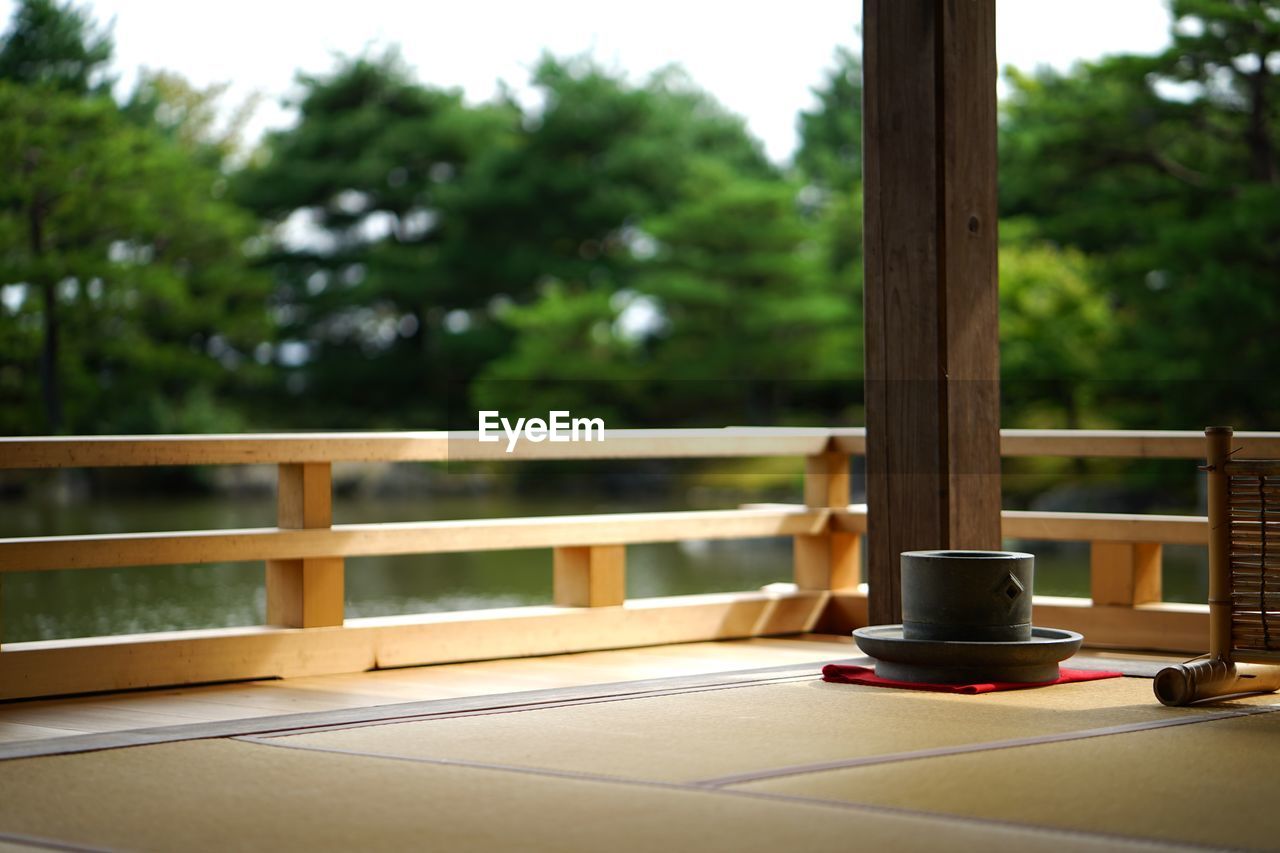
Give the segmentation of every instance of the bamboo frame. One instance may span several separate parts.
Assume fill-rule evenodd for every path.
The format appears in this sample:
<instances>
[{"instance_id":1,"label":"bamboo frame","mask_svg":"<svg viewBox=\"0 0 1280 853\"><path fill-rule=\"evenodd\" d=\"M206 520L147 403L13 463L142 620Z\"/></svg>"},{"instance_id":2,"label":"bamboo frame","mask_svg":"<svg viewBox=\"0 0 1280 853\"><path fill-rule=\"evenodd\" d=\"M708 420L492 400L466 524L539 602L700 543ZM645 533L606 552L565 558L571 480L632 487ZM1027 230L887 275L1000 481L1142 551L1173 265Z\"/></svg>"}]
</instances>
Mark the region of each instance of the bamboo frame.
<instances>
[{"instance_id":1,"label":"bamboo frame","mask_svg":"<svg viewBox=\"0 0 1280 853\"><path fill-rule=\"evenodd\" d=\"M1229 661L1231 648L1231 589L1230 566L1230 535L1228 501L1228 477L1225 466L1231 455L1230 447L1233 431L1231 427L1210 427L1205 430L1206 442L1207 499L1210 522L1208 547L1209 559L1209 584L1208 599L1210 614L1209 654L1212 659Z\"/></svg>"},{"instance_id":2,"label":"bamboo frame","mask_svg":"<svg viewBox=\"0 0 1280 853\"><path fill-rule=\"evenodd\" d=\"M1280 471L1280 461L1233 461L1233 431L1231 427L1210 427L1205 429L1208 491L1209 532L1208 541L1209 563L1209 653L1206 659L1166 668L1158 674L1153 686L1156 697L1165 705L1183 705L1240 693L1270 692L1280 688L1280 666L1270 665L1280 663L1280 653L1237 648L1233 631L1234 611L1232 549L1232 475L1271 470Z\"/></svg>"}]
</instances>

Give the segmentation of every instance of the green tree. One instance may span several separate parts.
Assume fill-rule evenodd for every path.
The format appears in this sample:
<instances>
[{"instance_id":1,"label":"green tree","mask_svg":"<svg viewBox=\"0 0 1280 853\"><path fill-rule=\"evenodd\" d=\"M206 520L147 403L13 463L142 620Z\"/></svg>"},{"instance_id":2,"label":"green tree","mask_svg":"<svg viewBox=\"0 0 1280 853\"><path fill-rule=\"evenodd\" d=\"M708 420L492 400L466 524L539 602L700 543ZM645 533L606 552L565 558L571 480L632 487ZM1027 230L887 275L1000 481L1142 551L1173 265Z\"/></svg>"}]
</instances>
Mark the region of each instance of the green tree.
<instances>
[{"instance_id":1,"label":"green tree","mask_svg":"<svg viewBox=\"0 0 1280 853\"><path fill-rule=\"evenodd\" d=\"M836 403L842 399L855 401L855 409L860 406L862 396L858 383L864 376L863 303L863 278L862 87L861 57L843 46L835 51L834 64L813 92L818 105L812 110L801 112L798 122L800 144L795 157L795 167L806 184L800 196L809 226L820 253L820 288L840 303L840 322L848 326L841 334L846 342L838 369L845 383L827 393L832 402L826 410L853 422L862 423L858 413Z\"/></svg>"},{"instance_id":2,"label":"green tree","mask_svg":"<svg viewBox=\"0 0 1280 853\"><path fill-rule=\"evenodd\" d=\"M1001 396L1005 413L1001 422L1008 426L1077 429L1086 427L1095 403L1093 393L1097 390L1090 380L1104 371L1105 360L1112 347L1116 330L1110 305L1096 283L1087 258L1078 250L1061 248L1020 235L1020 223L1005 222L999 257L1000 285Z\"/></svg>"},{"instance_id":3,"label":"green tree","mask_svg":"<svg viewBox=\"0 0 1280 853\"><path fill-rule=\"evenodd\" d=\"M252 233L252 221L213 195L220 176L193 165L186 153L150 130L129 123L112 103L0 82L0 167L9 177L0 187L0 279L10 295L0 321L14 336L4 394L19 405L5 407L5 431L147 432L162 429L206 430L218 424L200 423L182 413L192 406L207 415L219 391L238 384L256 343L265 335L262 279L247 272L240 246ZM42 392L29 379L38 351Z\"/></svg>"},{"instance_id":4,"label":"green tree","mask_svg":"<svg viewBox=\"0 0 1280 853\"><path fill-rule=\"evenodd\" d=\"M631 224L679 203L692 162L707 156L722 160L747 174L765 176L773 173L758 142L747 136L742 120L724 110L677 69L662 70L640 85L633 85L584 58L564 60L544 56L532 79L543 106L526 117L516 144L486 156L454 195L458 225L447 248L452 265L483 295L500 294L522 303L534 295L539 282L559 279L574 289L588 286L616 290L624 287L633 262Z\"/></svg>"},{"instance_id":5,"label":"green tree","mask_svg":"<svg viewBox=\"0 0 1280 853\"><path fill-rule=\"evenodd\" d=\"M104 52L83 12L33 1L20 7L0 55L23 58L7 64L17 79L0 79L0 226L0 355L0 430L7 432L104 432L199 431L234 425L233 408L218 399L232 388L242 392L254 348L266 333L262 278L248 273L241 248L254 231L251 219L219 197L226 181L212 164L195 162L191 152L151 124L129 119L109 97L88 87ZM68 31L85 39L82 50L73 49Z\"/></svg>"},{"instance_id":6,"label":"green tree","mask_svg":"<svg viewBox=\"0 0 1280 853\"><path fill-rule=\"evenodd\" d=\"M1280 420L1280 399L1273 379L1280 357L1280 295L1275 286L1280 264L1280 170L1275 139L1280 132L1280 80L1275 71L1280 58L1280 20L1273 3L1250 0L1174 0L1173 44L1156 56L1117 56L1079 65L1069 72L1009 73L1012 90L1002 125L1002 212L1034 220L1041 237L1085 251L1117 318L1117 338L1094 376L1108 409L1122 426L1189 427L1224 421L1263 427Z\"/></svg>"},{"instance_id":7,"label":"green tree","mask_svg":"<svg viewBox=\"0 0 1280 853\"><path fill-rule=\"evenodd\" d=\"M270 136L256 162L238 176L235 194L265 219L271 229L271 248L262 261L274 277L273 307L281 338L288 392L297 400L288 417L328 425L442 425L448 405L462 399L476 363L503 341L488 324L474 323L466 311L488 299L445 259L442 245L459 226L448 201L453 185L464 180L481 154L507 145L518 124L518 112L509 102L469 108L458 92L421 87L394 53L383 57L344 60L331 75L299 78L303 89L296 126Z\"/></svg>"},{"instance_id":8,"label":"green tree","mask_svg":"<svg viewBox=\"0 0 1280 853\"><path fill-rule=\"evenodd\" d=\"M795 165L806 178L829 192L843 194L850 193L860 184L862 175L862 69L860 57L847 47L838 47L834 57L834 67L828 70L822 83L811 91L818 103L814 109L802 111L798 118L800 144L795 157Z\"/></svg>"},{"instance_id":9,"label":"green tree","mask_svg":"<svg viewBox=\"0 0 1280 853\"><path fill-rule=\"evenodd\" d=\"M841 411L849 399L858 335L850 293L831 290L821 273L821 249L797 204L797 187L783 180L744 177L725 164L710 159L700 163L687 180L683 200L665 212L639 221L640 249L626 288L610 291L603 288L569 289L563 281L548 282L534 304L510 309L508 321L519 331L514 350L491 367L477 389L479 400L492 407L517 398L532 412L573 405L613 423L654 426L825 421Z\"/></svg>"},{"instance_id":10,"label":"green tree","mask_svg":"<svg viewBox=\"0 0 1280 853\"><path fill-rule=\"evenodd\" d=\"M652 346L655 375L678 380L666 384L662 398L678 408L679 421L722 421L729 415L762 424L833 419L855 393L851 380L861 374L859 314L852 282L832 279L823 268L823 246L803 217L797 199L800 188L786 181L746 178L713 161L700 170L690 182L686 202L648 224L660 248L635 287L661 307L664 322Z\"/></svg>"},{"instance_id":11,"label":"green tree","mask_svg":"<svg viewBox=\"0 0 1280 853\"><path fill-rule=\"evenodd\" d=\"M483 407L536 410L552 399L576 399L627 424L717 423L771 418L781 411L783 376L790 375L792 350L806 342L784 336L808 322L796 319L812 309L815 252L797 212L796 189L768 163L740 119L725 112L678 71L667 69L639 86L605 73L588 62L547 60L535 76L547 106L526 123L520 144L483 163L476 173L475 194L460 205L465 229L455 233L482 238L493 248L473 255L473 275L514 304L503 315L517 336L513 349L486 369L473 397Z\"/></svg>"},{"instance_id":12,"label":"green tree","mask_svg":"<svg viewBox=\"0 0 1280 853\"><path fill-rule=\"evenodd\" d=\"M110 34L96 27L87 13L69 3L60 3L55 0L21 0L14 12L9 28L0 40L0 79L28 85L37 85L79 95L108 92L111 82L106 76L106 68L112 57L114 45Z\"/></svg>"},{"instance_id":13,"label":"green tree","mask_svg":"<svg viewBox=\"0 0 1280 853\"><path fill-rule=\"evenodd\" d=\"M121 107L126 116L142 125L154 128L192 154L201 164L227 172L229 162L241 152L244 132L260 101L256 94L237 105L224 117L221 102L230 87L226 82L199 88L174 72L143 69L132 92Z\"/></svg>"}]
</instances>

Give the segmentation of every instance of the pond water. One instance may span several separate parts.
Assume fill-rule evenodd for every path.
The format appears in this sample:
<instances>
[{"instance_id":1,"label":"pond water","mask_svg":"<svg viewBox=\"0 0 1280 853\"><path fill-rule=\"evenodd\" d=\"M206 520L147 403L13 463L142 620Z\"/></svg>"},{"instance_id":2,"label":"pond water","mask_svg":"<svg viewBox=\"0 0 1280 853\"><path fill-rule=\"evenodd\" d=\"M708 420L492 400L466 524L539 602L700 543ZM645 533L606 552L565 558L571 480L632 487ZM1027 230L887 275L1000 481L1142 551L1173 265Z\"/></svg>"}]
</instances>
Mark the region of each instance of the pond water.
<instances>
[{"instance_id":1,"label":"pond water","mask_svg":"<svg viewBox=\"0 0 1280 853\"><path fill-rule=\"evenodd\" d=\"M262 562L21 573L5 575L0 593L0 628L6 642L198 628L255 625L264 622L265 600ZM454 554L351 558L346 569L346 615L355 617L547 604L551 601L551 552L547 549ZM252 498L175 496L172 500L99 499L69 504L38 500L0 502L0 537L273 526L275 514L274 498L264 495ZM752 589L791 579L791 545L788 538L629 545L626 594L632 598ZM714 508L734 505L695 506L672 499L599 500L478 497L336 498L334 508L335 523L348 523ZM1083 544L1009 542L1005 545L1037 553L1036 593L1088 596L1088 546ZM1175 601L1205 601L1206 587L1203 548L1165 548L1165 598Z\"/></svg>"}]
</instances>

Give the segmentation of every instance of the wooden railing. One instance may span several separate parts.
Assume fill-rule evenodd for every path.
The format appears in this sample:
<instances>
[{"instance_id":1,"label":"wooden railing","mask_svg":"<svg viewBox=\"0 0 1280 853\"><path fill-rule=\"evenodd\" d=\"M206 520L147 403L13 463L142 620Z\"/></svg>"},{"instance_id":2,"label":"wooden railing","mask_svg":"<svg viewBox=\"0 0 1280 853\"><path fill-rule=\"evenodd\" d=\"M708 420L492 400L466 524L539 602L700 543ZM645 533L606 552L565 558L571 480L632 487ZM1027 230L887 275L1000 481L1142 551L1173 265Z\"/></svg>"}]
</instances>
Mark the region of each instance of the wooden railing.
<instances>
[{"instance_id":1,"label":"wooden railing","mask_svg":"<svg viewBox=\"0 0 1280 853\"><path fill-rule=\"evenodd\" d=\"M0 699L224 680L357 671L396 666L821 630L847 631L866 622L866 588L859 583L861 537L866 533L866 508L849 504L850 457L865 453L863 430L733 428L722 430L612 430L604 442L521 443L513 453L466 433L401 433L0 439L0 469L196 465L269 464L278 465L278 522L274 528L0 539L0 572L261 560L266 563L267 626L17 643L0 645ZM804 505L757 505L724 510L375 524L332 524L332 465L341 462L442 462L562 459L743 458L799 456L806 458ZM1203 647L1207 634L1207 608L1161 602L1160 569L1162 545L1206 543L1206 520L1201 517L1005 511L1004 534L1010 538L1091 542L1091 599L1036 598L1036 622L1083 631L1091 644L1191 651ZM344 620L344 559L357 556L516 549L553 548L553 606ZM793 537L793 585L753 592L625 601L626 544L778 536ZM1200 459L1204 438L1196 432L1006 431L1002 431L1002 455ZM1280 456L1280 433L1236 433L1242 456Z\"/></svg>"}]
</instances>

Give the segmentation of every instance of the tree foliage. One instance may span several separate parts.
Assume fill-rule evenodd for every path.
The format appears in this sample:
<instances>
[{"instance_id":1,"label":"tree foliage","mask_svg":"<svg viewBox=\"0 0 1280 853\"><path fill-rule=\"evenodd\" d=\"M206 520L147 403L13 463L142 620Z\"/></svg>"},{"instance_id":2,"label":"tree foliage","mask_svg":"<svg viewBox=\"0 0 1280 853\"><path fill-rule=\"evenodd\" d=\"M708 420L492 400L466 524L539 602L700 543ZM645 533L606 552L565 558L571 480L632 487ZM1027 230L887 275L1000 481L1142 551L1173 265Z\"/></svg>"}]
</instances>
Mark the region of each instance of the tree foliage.
<instances>
[{"instance_id":1,"label":"tree foliage","mask_svg":"<svg viewBox=\"0 0 1280 853\"><path fill-rule=\"evenodd\" d=\"M472 427L477 407L534 415L565 407L631 426L760 422L857 423L862 374L861 69L857 54L839 49L797 125L800 145L791 164L772 164L742 122L675 68L635 81L584 58L543 58L532 72L533 96L524 102L507 92L484 104L418 81L395 52L342 59L328 73L298 76L297 123L270 135L248 160L233 157L251 103L223 120L219 87L200 89L167 72L148 72L119 104L110 95L111 38L80 9L51 0L22 0L0 49L0 415L0 429L13 432L190 430L248 422L274 427ZM1064 71L1009 72L1001 119L1001 338L1005 422L1038 426L1192 427L1219 421L1272 428L1280 414L1272 377L1280 360L1280 153L1280 12L1262 0L1172 0L1171 45L1155 55L1114 55Z\"/></svg>"},{"instance_id":2,"label":"tree foliage","mask_svg":"<svg viewBox=\"0 0 1280 853\"><path fill-rule=\"evenodd\" d=\"M106 92L110 84L105 70L114 52L114 44L110 34L96 26L87 13L68 2L60 3L55 0L23 0L15 9L9 28L0 40L0 79L24 85L39 86L76 95Z\"/></svg>"},{"instance_id":3,"label":"tree foliage","mask_svg":"<svg viewBox=\"0 0 1280 853\"><path fill-rule=\"evenodd\" d=\"M0 219L0 340L4 340L0 370L0 430L11 433L201 431L238 424L236 409L218 399L233 388L241 394L248 383L253 349L266 335L262 279L248 273L242 245L255 231L251 218L219 198L226 181L213 166L201 163L156 126L131 119L106 94L68 83L89 79L93 70L66 71L66 57L97 57L110 48L88 40L76 51L67 32L88 39L88 27L78 11L34 0L19 7L16 27L0 51L23 55L17 78L0 80ZM45 60L32 45L53 45ZM37 69L45 61L62 75Z\"/></svg>"},{"instance_id":4,"label":"tree foliage","mask_svg":"<svg viewBox=\"0 0 1280 853\"><path fill-rule=\"evenodd\" d=\"M464 105L461 94L417 85L396 54L345 61L330 75L300 77L299 123L270 137L259 159L237 177L237 196L270 224L272 247L263 260L275 282L272 306L284 347L284 390L297 400L290 415L340 425L438 424L463 392L476 360L496 347L493 329L470 324L457 312L484 302L470 283L462 281L443 255L457 220L451 214L453 186L464 180L482 154L508 146L518 120L513 106L504 103L474 108Z\"/></svg>"},{"instance_id":5,"label":"tree foliage","mask_svg":"<svg viewBox=\"0 0 1280 853\"><path fill-rule=\"evenodd\" d=\"M1274 332L1280 322L1277 273L1280 268L1280 184L1276 145L1280 129L1280 18L1274 4L1248 0L1178 0L1171 5L1175 21L1172 47L1156 56L1121 55L1079 65L1069 72L1010 73L1011 93L1002 127L1002 206L1005 213L1031 220L1042 237L1088 253L1096 279L1112 306L1117 326L1115 343L1092 377L1101 403L1120 425L1190 428L1214 421L1274 425L1280 414L1274 379L1280 346Z\"/></svg>"}]
</instances>

